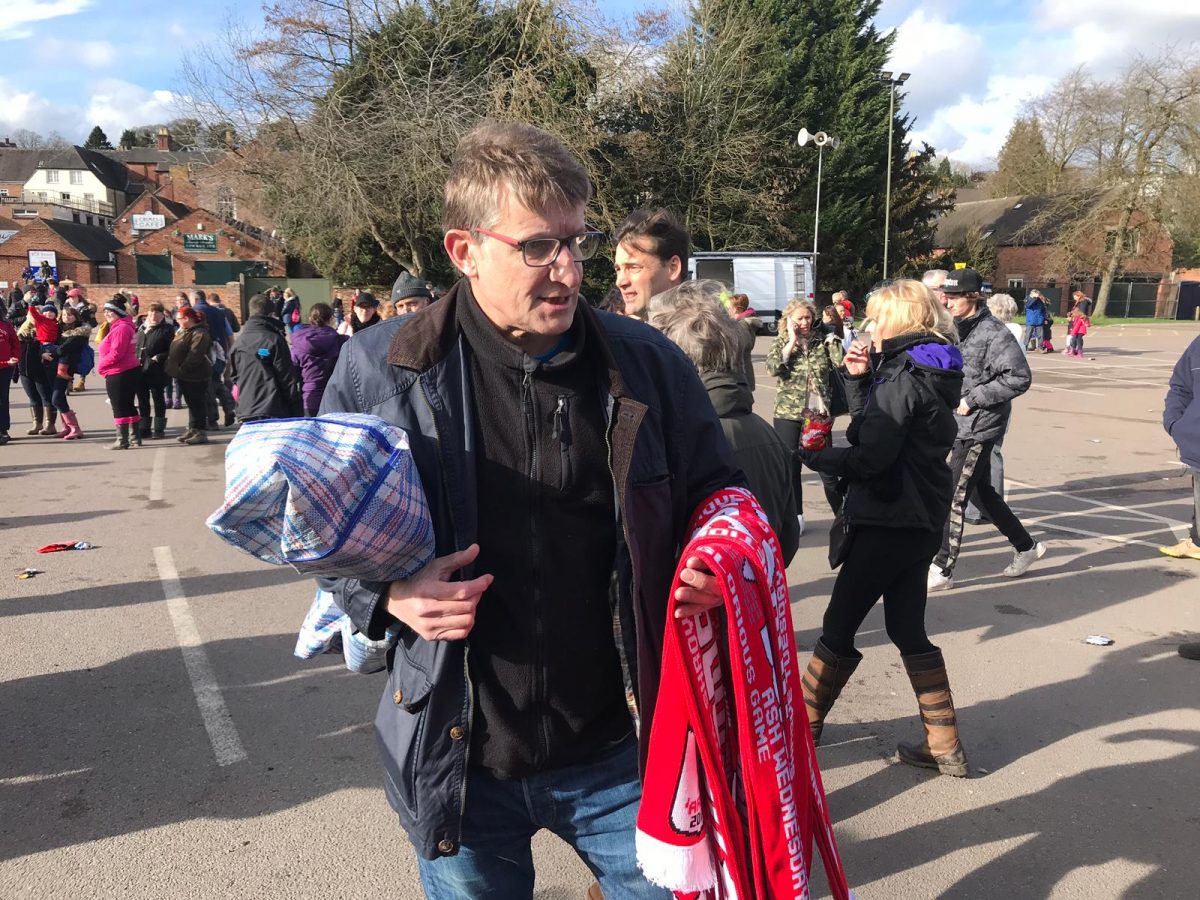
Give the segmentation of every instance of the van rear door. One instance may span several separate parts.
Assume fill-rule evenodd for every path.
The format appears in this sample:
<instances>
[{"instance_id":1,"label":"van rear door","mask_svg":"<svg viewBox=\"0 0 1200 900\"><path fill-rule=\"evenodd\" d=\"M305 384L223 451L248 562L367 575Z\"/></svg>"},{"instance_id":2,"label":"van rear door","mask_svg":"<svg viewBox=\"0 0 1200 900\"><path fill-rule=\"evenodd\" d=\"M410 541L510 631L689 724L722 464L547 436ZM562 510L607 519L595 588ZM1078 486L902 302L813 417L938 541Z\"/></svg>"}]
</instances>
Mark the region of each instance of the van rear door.
<instances>
[{"instance_id":1,"label":"van rear door","mask_svg":"<svg viewBox=\"0 0 1200 900\"><path fill-rule=\"evenodd\" d=\"M749 299L749 303L765 324L778 318L780 307L778 303L778 279L776 259L772 257L740 257L734 256L733 263L735 292L746 294Z\"/></svg>"}]
</instances>

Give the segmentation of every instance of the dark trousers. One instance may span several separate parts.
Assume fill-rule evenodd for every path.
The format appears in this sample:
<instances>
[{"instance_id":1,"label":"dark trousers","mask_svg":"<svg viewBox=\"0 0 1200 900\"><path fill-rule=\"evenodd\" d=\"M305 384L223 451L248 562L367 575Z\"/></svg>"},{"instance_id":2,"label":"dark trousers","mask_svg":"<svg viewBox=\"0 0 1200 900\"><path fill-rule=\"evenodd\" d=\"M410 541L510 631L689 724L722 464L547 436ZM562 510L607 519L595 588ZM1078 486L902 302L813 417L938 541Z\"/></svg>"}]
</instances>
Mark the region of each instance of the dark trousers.
<instances>
[{"instance_id":1,"label":"dark trousers","mask_svg":"<svg viewBox=\"0 0 1200 900\"><path fill-rule=\"evenodd\" d=\"M1000 496L1004 497L1004 463L1002 453L1003 436L995 440L990 456L990 472L988 480L991 485ZM972 494L965 513L967 521L977 520L981 523L990 524L991 520L982 510L978 497L978 488Z\"/></svg>"},{"instance_id":2,"label":"dark trousers","mask_svg":"<svg viewBox=\"0 0 1200 900\"><path fill-rule=\"evenodd\" d=\"M202 381L179 381L183 397L188 409L189 428L194 430L207 431L208 422L205 403L205 397L210 388L210 381L206 379Z\"/></svg>"},{"instance_id":3,"label":"dark trousers","mask_svg":"<svg viewBox=\"0 0 1200 900\"><path fill-rule=\"evenodd\" d=\"M1193 484L1193 498L1194 506L1190 532L1191 540L1200 547L1200 468L1191 468Z\"/></svg>"},{"instance_id":4,"label":"dark trousers","mask_svg":"<svg viewBox=\"0 0 1200 900\"><path fill-rule=\"evenodd\" d=\"M68 390L71 382L70 377L64 378L56 375L53 380L51 390L51 402L54 409L61 413L71 411L67 398Z\"/></svg>"},{"instance_id":5,"label":"dark trousers","mask_svg":"<svg viewBox=\"0 0 1200 900\"><path fill-rule=\"evenodd\" d=\"M114 422L119 425L136 423L140 418L135 404L142 374L140 367L136 367L105 377L106 392L110 401Z\"/></svg>"},{"instance_id":6,"label":"dark trousers","mask_svg":"<svg viewBox=\"0 0 1200 900\"><path fill-rule=\"evenodd\" d=\"M170 380L163 377L161 373L155 375L148 372L143 372L143 376L138 388L138 406L141 418L146 420L166 417L166 401L165 392L166 386L170 384Z\"/></svg>"},{"instance_id":7,"label":"dark trousers","mask_svg":"<svg viewBox=\"0 0 1200 900\"><path fill-rule=\"evenodd\" d=\"M7 433L11 426L11 416L9 403L13 369L9 368L0 369L0 433Z\"/></svg>"},{"instance_id":8,"label":"dark trousers","mask_svg":"<svg viewBox=\"0 0 1200 900\"><path fill-rule=\"evenodd\" d=\"M30 406L37 417L42 417L45 410L52 407L52 389L50 383L44 378L39 378L22 375L19 380L29 401Z\"/></svg>"},{"instance_id":9,"label":"dark trousers","mask_svg":"<svg viewBox=\"0 0 1200 900\"><path fill-rule=\"evenodd\" d=\"M944 573L952 573L960 552L963 533L965 508L969 497L975 492L982 509L1017 551L1024 552L1032 548L1035 542L992 484L990 475L991 455L994 440L981 441L955 440L950 457L950 463L954 488L949 516L943 534L942 546L934 561Z\"/></svg>"},{"instance_id":10,"label":"dark trousers","mask_svg":"<svg viewBox=\"0 0 1200 900\"><path fill-rule=\"evenodd\" d=\"M800 445L803 428L803 422L788 419L774 418L773 423L775 429L789 451L795 451ZM842 496L837 489L837 477L826 473L819 473L827 502L834 514L840 510L842 503ZM802 500L803 496L801 478L804 467L799 458L793 455L792 459L793 471L793 487L796 504L797 513L803 515Z\"/></svg>"},{"instance_id":11,"label":"dark trousers","mask_svg":"<svg viewBox=\"0 0 1200 900\"><path fill-rule=\"evenodd\" d=\"M928 567L939 546L939 532L857 525L850 537L850 548L837 577L829 604L824 615L822 640L835 654L845 657L859 657L854 645L855 635L872 607L882 596L887 635L904 656L937 650L929 641L925 628Z\"/></svg>"}]
</instances>

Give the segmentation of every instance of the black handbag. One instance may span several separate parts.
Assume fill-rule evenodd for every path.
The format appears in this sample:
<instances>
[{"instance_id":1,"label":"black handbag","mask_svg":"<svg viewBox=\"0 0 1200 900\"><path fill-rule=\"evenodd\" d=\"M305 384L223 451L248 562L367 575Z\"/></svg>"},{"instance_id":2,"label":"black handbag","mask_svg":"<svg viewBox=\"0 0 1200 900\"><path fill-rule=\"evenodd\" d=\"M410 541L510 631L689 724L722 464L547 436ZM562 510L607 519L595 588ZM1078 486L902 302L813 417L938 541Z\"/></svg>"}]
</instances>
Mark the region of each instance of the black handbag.
<instances>
[{"instance_id":1,"label":"black handbag","mask_svg":"<svg viewBox=\"0 0 1200 900\"><path fill-rule=\"evenodd\" d=\"M850 545L854 539L854 526L847 522L845 512L839 512L833 519L833 524L829 526L829 568L835 569L846 561L846 557L850 555Z\"/></svg>"}]
</instances>

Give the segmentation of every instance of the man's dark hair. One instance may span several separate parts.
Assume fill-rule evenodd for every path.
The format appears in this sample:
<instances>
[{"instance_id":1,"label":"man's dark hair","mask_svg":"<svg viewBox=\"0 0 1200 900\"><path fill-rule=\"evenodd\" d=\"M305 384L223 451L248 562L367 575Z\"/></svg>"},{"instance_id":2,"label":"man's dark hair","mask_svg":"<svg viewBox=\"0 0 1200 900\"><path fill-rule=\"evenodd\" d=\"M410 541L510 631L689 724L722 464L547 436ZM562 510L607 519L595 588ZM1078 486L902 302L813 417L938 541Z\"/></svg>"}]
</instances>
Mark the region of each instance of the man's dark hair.
<instances>
[{"instance_id":1,"label":"man's dark hair","mask_svg":"<svg viewBox=\"0 0 1200 900\"><path fill-rule=\"evenodd\" d=\"M316 302L310 308L308 318L309 323L314 326L327 326L333 318L333 311L331 305L323 302Z\"/></svg>"},{"instance_id":2,"label":"man's dark hair","mask_svg":"<svg viewBox=\"0 0 1200 900\"><path fill-rule=\"evenodd\" d=\"M690 252L690 235L673 213L666 209L648 210L635 210L618 228L615 238L615 245L627 241L644 252L650 253L665 262L676 256L680 259L682 270L686 274Z\"/></svg>"},{"instance_id":3,"label":"man's dark hair","mask_svg":"<svg viewBox=\"0 0 1200 900\"><path fill-rule=\"evenodd\" d=\"M269 297L261 293L257 293L251 297L248 303L248 312L250 316L267 316L272 314L274 307L273 303Z\"/></svg>"},{"instance_id":4,"label":"man's dark hair","mask_svg":"<svg viewBox=\"0 0 1200 900\"><path fill-rule=\"evenodd\" d=\"M595 306L598 309L622 315L625 315L625 304L623 294L619 288L613 286Z\"/></svg>"},{"instance_id":5,"label":"man's dark hair","mask_svg":"<svg viewBox=\"0 0 1200 900\"><path fill-rule=\"evenodd\" d=\"M201 289L192 289L191 293L195 302L206 302L206 293Z\"/></svg>"}]
</instances>

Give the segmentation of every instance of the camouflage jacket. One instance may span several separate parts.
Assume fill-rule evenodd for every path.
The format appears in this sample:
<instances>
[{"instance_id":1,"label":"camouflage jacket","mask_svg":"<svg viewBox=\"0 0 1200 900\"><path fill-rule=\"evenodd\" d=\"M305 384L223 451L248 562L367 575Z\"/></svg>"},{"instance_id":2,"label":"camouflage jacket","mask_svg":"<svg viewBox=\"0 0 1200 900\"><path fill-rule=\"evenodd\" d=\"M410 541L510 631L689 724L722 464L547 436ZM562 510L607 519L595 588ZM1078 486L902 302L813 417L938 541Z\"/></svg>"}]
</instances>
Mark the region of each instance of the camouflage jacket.
<instances>
[{"instance_id":1,"label":"camouflage jacket","mask_svg":"<svg viewBox=\"0 0 1200 900\"><path fill-rule=\"evenodd\" d=\"M845 355L841 341L836 335L828 335L818 328L810 334L808 346L799 346L787 360L782 354L789 338L783 332L775 339L767 355L766 366L769 373L777 378L780 382L774 410L774 417L796 421L803 420L802 412L806 406L815 409L828 409L831 401L831 378L834 369L842 364Z\"/></svg>"}]
</instances>

